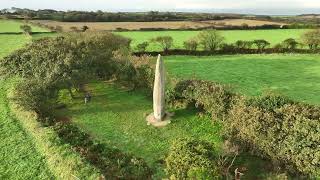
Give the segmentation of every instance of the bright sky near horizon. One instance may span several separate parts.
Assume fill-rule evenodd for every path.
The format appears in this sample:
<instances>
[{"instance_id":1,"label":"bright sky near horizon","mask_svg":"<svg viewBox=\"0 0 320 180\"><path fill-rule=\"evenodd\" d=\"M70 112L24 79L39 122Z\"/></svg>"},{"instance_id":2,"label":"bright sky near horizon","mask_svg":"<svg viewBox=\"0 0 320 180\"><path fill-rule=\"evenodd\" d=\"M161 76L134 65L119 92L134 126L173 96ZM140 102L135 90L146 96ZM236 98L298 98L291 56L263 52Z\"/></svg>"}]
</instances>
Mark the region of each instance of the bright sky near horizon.
<instances>
[{"instance_id":1,"label":"bright sky near horizon","mask_svg":"<svg viewBox=\"0 0 320 180\"><path fill-rule=\"evenodd\" d=\"M313 9L320 8L320 0L0 0L0 9L15 7L23 8L38 9L46 9L69 10L140 10L173 10L194 9L192 10L201 9L283 9L296 9L300 10L307 9Z\"/></svg>"}]
</instances>

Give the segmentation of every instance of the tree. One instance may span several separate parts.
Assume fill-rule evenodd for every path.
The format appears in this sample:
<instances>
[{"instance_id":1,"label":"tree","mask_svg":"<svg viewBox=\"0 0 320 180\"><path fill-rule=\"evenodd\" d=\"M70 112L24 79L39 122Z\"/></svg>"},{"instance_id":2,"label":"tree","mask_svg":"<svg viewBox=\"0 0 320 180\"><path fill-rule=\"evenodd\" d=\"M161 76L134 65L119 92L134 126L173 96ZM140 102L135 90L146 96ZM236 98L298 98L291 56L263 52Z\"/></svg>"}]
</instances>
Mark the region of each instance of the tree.
<instances>
[{"instance_id":1,"label":"tree","mask_svg":"<svg viewBox=\"0 0 320 180\"><path fill-rule=\"evenodd\" d=\"M188 50L192 51L196 51L198 47L198 41L193 38L191 39L190 39L184 42L184 47Z\"/></svg>"},{"instance_id":2,"label":"tree","mask_svg":"<svg viewBox=\"0 0 320 180\"><path fill-rule=\"evenodd\" d=\"M223 42L225 38L216 30L208 30L206 31L202 31L198 36L200 43L204 48L205 49L211 51L217 50Z\"/></svg>"},{"instance_id":3,"label":"tree","mask_svg":"<svg viewBox=\"0 0 320 180\"><path fill-rule=\"evenodd\" d=\"M149 43L147 42L143 42L139 44L138 44L136 48L139 52L145 52L147 48L149 45Z\"/></svg>"},{"instance_id":4,"label":"tree","mask_svg":"<svg viewBox=\"0 0 320 180\"><path fill-rule=\"evenodd\" d=\"M254 42L252 41L247 41L239 40L235 42L235 46L239 49L251 49Z\"/></svg>"},{"instance_id":5,"label":"tree","mask_svg":"<svg viewBox=\"0 0 320 180\"><path fill-rule=\"evenodd\" d=\"M253 43L255 44L259 51L261 51L265 49L266 47L270 45L271 44L267 41L262 39L260 40L254 40Z\"/></svg>"},{"instance_id":6,"label":"tree","mask_svg":"<svg viewBox=\"0 0 320 180\"><path fill-rule=\"evenodd\" d=\"M31 26L30 26L26 24L25 25L21 25L20 28L25 34L30 35L32 33L32 29Z\"/></svg>"},{"instance_id":7,"label":"tree","mask_svg":"<svg viewBox=\"0 0 320 180\"><path fill-rule=\"evenodd\" d=\"M307 32L303 34L302 38L304 43L312 50L317 50L320 45L320 29L315 29L317 30L312 30Z\"/></svg>"},{"instance_id":8,"label":"tree","mask_svg":"<svg viewBox=\"0 0 320 180\"><path fill-rule=\"evenodd\" d=\"M294 39L292 38L291 38L284 40L282 43L282 47L286 49L290 49L292 50L296 49L299 44L299 42L298 42Z\"/></svg>"},{"instance_id":9,"label":"tree","mask_svg":"<svg viewBox=\"0 0 320 180\"><path fill-rule=\"evenodd\" d=\"M82 32L86 32L89 28L88 26L84 25L81 29Z\"/></svg>"},{"instance_id":10,"label":"tree","mask_svg":"<svg viewBox=\"0 0 320 180\"><path fill-rule=\"evenodd\" d=\"M151 42L159 44L162 49L166 52L172 47L173 43L173 38L170 36L159 36L151 40Z\"/></svg>"}]
</instances>

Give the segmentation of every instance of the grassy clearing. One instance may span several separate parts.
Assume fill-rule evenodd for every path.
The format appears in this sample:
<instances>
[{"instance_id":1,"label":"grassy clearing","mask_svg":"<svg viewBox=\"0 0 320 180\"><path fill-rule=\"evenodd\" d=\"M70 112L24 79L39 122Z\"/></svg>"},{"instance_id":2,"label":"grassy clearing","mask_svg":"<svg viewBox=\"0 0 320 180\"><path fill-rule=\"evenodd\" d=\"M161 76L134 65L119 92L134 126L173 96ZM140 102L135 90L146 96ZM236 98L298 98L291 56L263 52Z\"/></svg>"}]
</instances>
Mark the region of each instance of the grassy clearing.
<instances>
[{"instance_id":1,"label":"grassy clearing","mask_svg":"<svg viewBox=\"0 0 320 180\"><path fill-rule=\"evenodd\" d=\"M206 116L199 116L194 109L171 109L175 114L171 124L164 128L159 129L147 125L145 118L146 115L152 112L152 99L138 92L129 92L126 90L104 82L96 82L88 85L88 89L93 95L93 99L89 104L85 105L83 101L83 94L78 94L75 99L71 99L67 92L61 93L60 100L67 105L67 109L57 111L58 118L70 119L74 123L100 141L120 149L125 152L133 153L136 156L144 158L147 162L155 171L155 179L160 179L165 177L163 160L168 152L171 143L175 138L186 137L192 137L208 141L214 144L219 151L223 140L220 133L222 128L219 123ZM261 159L245 154L235 161L237 165L249 168L244 178L255 179L265 177L270 173L270 163Z\"/></svg>"},{"instance_id":2,"label":"grassy clearing","mask_svg":"<svg viewBox=\"0 0 320 180\"><path fill-rule=\"evenodd\" d=\"M22 21L6 20L1 20L0 18L0 33L9 32L22 32L22 30L20 28L21 25L23 25L23 23ZM49 32L48 30L43 28L31 25L32 29L32 32Z\"/></svg>"},{"instance_id":3,"label":"grassy clearing","mask_svg":"<svg viewBox=\"0 0 320 180\"><path fill-rule=\"evenodd\" d=\"M29 135L33 143L34 141L33 148L37 150L43 157L41 158L45 161L47 166L55 177L58 179L98 179L101 175L99 171L83 159L79 154L75 153L70 145L64 144L62 140L58 136L56 132L50 127L43 127L40 122L38 122L36 114L32 112L26 111L22 109L18 106L10 101L9 106L11 113L15 115L16 119L20 122L23 130ZM14 82L19 82L14 80L13 80L11 84L9 80L5 80L7 81L2 83L13 87ZM8 98L14 98L12 89L9 90ZM17 147L13 147L14 149L19 148ZM24 163L25 159L21 161Z\"/></svg>"},{"instance_id":4,"label":"grassy clearing","mask_svg":"<svg viewBox=\"0 0 320 180\"><path fill-rule=\"evenodd\" d=\"M264 39L268 41L273 45L281 42L286 39L291 38L300 39L301 35L307 30L303 29L286 29L284 30L227 30L221 31L222 35L225 36L227 43L233 43L238 40L247 40ZM151 39L158 36L172 36L174 39L174 48L183 48L183 42L188 39L194 37L198 35L199 31L145 31L147 32L139 31L133 32L118 32L116 33L132 39L133 40L132 45L134 48L138 44ZM149 51L156 50L162 50L157 45L151 44L148 48Z\"/></svg>"},{"instance_id":5,"label":"grassy clearing","mask_svg":"<svg viewBox=\"0 0 320 180\"><path fill-rule=\"evenodd\" d=\"M0 160L1 164L0 169L0 179L50 179L54 178L47 165L46 160L38 151L35 147L35 145L32 138L27 134L25 132L16 119L11 115L9 110L8 101L6 97L8 88L10 87L10 84L2 82L4 81L0 79L0 140Z\"/></svg>"},{"instance_id":6,"label":"grassy clearing","mask_svg":"<svg viewBox=\"0 0 320 180\"><path fill-rule=\"evenodd\" d=\"M273 55L247 55L225 56L198 57L184 56L179 56L165 57L166 66L170 76L174 76L180 78L193 78L216 81L225 84L230 84L238 91L250 95L260 95L265 92L270 91L283 94L293 99L315 104L320 104L320 55L279 55L275 54Z\"/></svg>"},{"instance_id":7,"label":"grassy clearing","mask_svg":"<svg viewBox=\"0 0 320 180\"><path fill-rule=\"evenodd\" d=\"M126 152L132 153L137 156L145 159L151 167L155 168L159 174L163 174L162 168L160 162L164 157L167 152L172 140L178 137L193 137L213 142L218 148L222 140L219 134L220 130L219 124L213 124L209 117L197 117L195 110L175 110L175 117L171 125L162 129L158 129L148 126L145 119L145 115L152 112L152 101L141 93L135 92L128 92L125 90L116 88L111 85L103 83L92 83L88 87L94 96L92 102L85 106L81 94L77 99L71 100L66 94L60 98L68 106L68 110L58 112L59 116L72 118L72 121L101 141L111 146L114 146Z\"/></svg>"}]
</instances>

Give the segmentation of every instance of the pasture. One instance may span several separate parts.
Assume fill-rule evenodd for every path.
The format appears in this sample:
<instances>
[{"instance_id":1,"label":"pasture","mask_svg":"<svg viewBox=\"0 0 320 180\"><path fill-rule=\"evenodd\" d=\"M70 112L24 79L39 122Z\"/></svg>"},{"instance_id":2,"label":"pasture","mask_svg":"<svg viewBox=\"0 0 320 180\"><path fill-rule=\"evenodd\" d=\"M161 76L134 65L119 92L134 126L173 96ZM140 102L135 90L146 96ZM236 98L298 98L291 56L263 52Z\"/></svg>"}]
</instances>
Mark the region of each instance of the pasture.
<instances>
[{"instance_id":1,"label":"pasture","mask_svg":"<svg viewBox=\"0 0 320 180\"><path fill-rule=\"evenodd\" d=\"M171 21L149 22L62 22L46 20L33 20L32 23L40 24L52 27L61 26L65 32L71 31L70 27L76 27L79 29L84 26L88 26L90 31L113 31L118 29L131 30L135 30L155 28L172 29L183 29L190 28L195 29L202 28L215 27L219 28L229 26L243 26L241 25L246 24L249 26L275 25L284 25L284 23L280 23L267 21L256 20L240 19L224 19L226 20L206 21Z\"/></svg>"},{"instance_id":2,"label":"pasture","mask_svg":"<svg viewBox=\"0 0 320 180\"><path fill-rule=\"evenodd\" d=\"M199 57L185 56L173 56L165 57L166 68L170 76L184 79L193 78L201 79L219 82L225 84L230 85L238 92L250 95L260 95L267 92L279 93L296 100L316 104L320 104L320 80L320 55L289 55L291 54L283 55L274 54L272 55L246 55Z\"/></svg>"},{"instance_id":3,"label":"pasture","mask_svg":"<svg viewBox=\"0 0 320 180\"><path fill-rule=\"evenodd\" d=\"M248 41L249 40L264 39L270 42L272 47L273 46L289 38L293 38L299 40L304 32L308 31L304 29L283 29L281 30L277 29L275 30L224 30L220 31L225 38L225 43L233 43L239 40L244 40ZM199 31L144 31L146 32L140 31L135 31L133 32L117 32L115 33L132 39L132 47L135 48L137 44L147 41L158 36L172 36L174 40L172 49L183 49L183 42L191 38L196 37L199 33ZM161 51L161 49L158 45L154 44L150 44L147 50L150 51Z\"/></svg>"},{"instance_id":4,"label":"pasture","mask_svg":"<svg viewBox=\"0 0 320 180\"><path fill-rule=\"evenodd\" d=\"M22 29L21 31L20 26L24 23L20 21L8 20L1 20L0 18L0 33L11 33L22 32ZM48 30L37 26L33 26L31 25L33 33L34 32L48 32Z\"/></svg>"}]
</instances>

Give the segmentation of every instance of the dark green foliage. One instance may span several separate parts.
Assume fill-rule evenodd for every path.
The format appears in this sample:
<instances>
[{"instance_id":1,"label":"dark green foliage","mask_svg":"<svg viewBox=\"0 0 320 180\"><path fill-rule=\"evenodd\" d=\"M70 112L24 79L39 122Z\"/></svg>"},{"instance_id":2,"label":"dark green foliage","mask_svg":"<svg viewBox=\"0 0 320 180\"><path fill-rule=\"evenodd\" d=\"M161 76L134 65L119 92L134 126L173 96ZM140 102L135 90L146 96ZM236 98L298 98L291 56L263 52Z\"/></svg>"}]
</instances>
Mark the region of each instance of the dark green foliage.
<instances>
[{"instance_id":1,"label":"dark green foliage","mask_svg":"<svg viewBox=\"0 0 320 180\"><path fill-rule=\"evenodd\" d=\"M265 95L267 96L255 97L251 98L247 100L245 102L247 106L251 106L270 111L274 111L279 108L282 107L287 104L291 104L295 103L291 100L283 96L277 95Z\"/></svg>"},{"instance_id":2,"label":"dark green foliage","mask_svg":"<svg viewBox=\"0 0 320 180\"><path fill-rule=\"evenodd\" d=\"M320 107L294 103L292 101L279 97L268 97L250 100L243 99L234 106L230 112L230 116L225 122L225 132L230 139L238 140L242 146L245 146L253 150L258 154L272 160L276 163L285 166L292 173L297 176L302 174L309 175L319 175L320 157L320 150L319 146L320 142L320 136L319 132L320 124Z\"/></svg>"},{"instance_id":3,"label":"dark green foliage","mask_svg":"<svg viewBox=\"0 0 320 180\"><path fill-rule=\"evenodd\" d=\"M202 45L204 49L210 51L214 51L218 49L223 43L225 39L217 30L206 30L208 31L204 31L200 32L198 36L200 44Z\"/></svg>"},{"instance_id":4,"label":"dark green foliage","mask_svg":"<svg viewBox=\"0 0 320 180\"><path fill-rule=\"evenodd\" d=\"M35 80L29 80L31 81L27 81L19 83L15 88L15 93L17 93L13 96L16 98L12 99L19 105L27 110L29 110L37 112L40 117L43 118L51 115L51 106L52 100L56 98L57 94L57 90L42 83Z\"/></svg>"},{"instance_id":5,"label":"dark green foliage","mask_svg":"<svg viewBox=\"0 0 320 180\"><path fill-rule=\"evenodd\" d=\"M30 26L26 24L25 25L21 25L20 28L25 34L30 35L32 33L32 29L31 26Z\"/></svg>"},{"instance_id":6,"label":"dark green foliage","mask_svg":"<svg viewBox=\"0 0 320 180\"><path fill-rule=\"evenodd\" d=\"M247 41L239 40L235 42L235 46L239 49L251 49L254 43L253 41Z\"/></svg>"},{"instance_id":7,"label":"dark green foliage","mask_svg":"<svg viewBox=\"0 0 320 180\"><path fill-rule=\"evenodd\" d=\"M270 45L271 44L267 41L262 39L260 40L255 40L253 41L254 45L258 48L259 51L265 50L264 49Z\"/></svg>"},{"instance_id":8,"label":"dark green foliage","mask_svg":"<svg viewBox=\"0 0 320 180\"><path fill-rule=\"evenodd\" d=\"M316 30L311 30L307 32L304 34L303 34L302 38L304 43L312 50L317 50L320 46L320 29L314 29Z\"/></svg>"},{"instance_id":9,"label":"dark green foliage","mask_svg":"<svg viewBox=\"0 0 320 180\"><path fill-rule=\"evenodd\" d=\"M228 89L228 88L222 85L207 81L197 80L188 80L186 81L182 81L177 84L175 90L177 99L185 99L189 103L194 103L196 107L202 109L211 114L213 118L224 118L233 103L233 99L237 96Z\"/></svg>"},{"instance_id":10,"label":"dark green foliage","mask_svg":"<svg viewBox=\"0 0 320 180\"><path fill-rule=\"evenodd\" d=\"M163 50L165 52L169 50L173 45L173 38L170 36L159 36L153 39L151 39L151 42L158 44Z\"/></svg>"},{"instance_id":11,"label":"dark green foliage","mask_svg":"<svg viewBox=\"0 0 320 180\"><path fill-rule=\"evenodd\" d=\"M184 42L184 45L185 49L192 51L196 51L198 47L199 44L197 40L194 39L196 38L191 38L193 39L190 39Z\"/></svg>"},{"instance_id":12,"label":"dark green foliage","mask_svg":"<svg viewBox=\"0 0 320 180\"><path fill-rule=\"evenodd\" d=\"M290 38L288 39L287 39L282 42L282 46L284 49L288 49L292 50L297 49L297 47L300 43L295 40L296 39Z\"/></svg>"},{"instance_id":13,"label":"dark green foliage","mask_svg":"<svg viewBox=\"0 0 320 180\"><path fill-rule=\"evenodd\" d=\"M58 124L54 127L60 137L67 143L73 146L77 152L83 156L90 162L100 169L99 170L104 174L103 175L109 179L151 179L152 172L144 160L134 157L131 155L123 153L120 150L108 147L105 145L95 141L91 139L90 135L82 131L77 127L71 124Z\"/></svg>"},{"instance_id":14,"label":"dark green foliage","mask_svg":"<svg viewBox=\"0 0 320 180\"><path fill-rule=\"evenodd\" d=\"M149 42L143 42L139 44L138 44L136 48L139 52L145 52L148 46L149 46Z\"/></svg>"},{"instance_id":15,"label":"dark green foliage","mask_svg":"<svg viewBox=\"0 0 320 180\"><path fill-rule=\"evenodd\" d=\"M215 150L212 144L206 142L193 139L189 138L181 138L183 139L178 139L173 142L170 149L169 153L166 159L166 170L171 179L185 179L189 178L194 179L203 178L210 179L219 178L218 168L216 166L217 157L215 155Z\"/></svg>"},{"instance_id":16,"label":"dark green foliage","mask_svg":"<svg viewBox=\"0 0 320 180\"><path fill-rule=\"evenodd\" d=\"M297 177L309 176L312 177L320 175L319 167L320 165L320 107L297 103L282 96L268 95L260 97L245 98L234 94L229 91L223 86L211 82L192 80L178 82L173 92L169 92L170 102L186 101L188 103L192 103L209 113L214 117L225 117L223 122L225 136L233 142L237 142L242 148L249 149L256 154L272 160L275 164L284 167Z\"/></svg>"}]
</instances>

